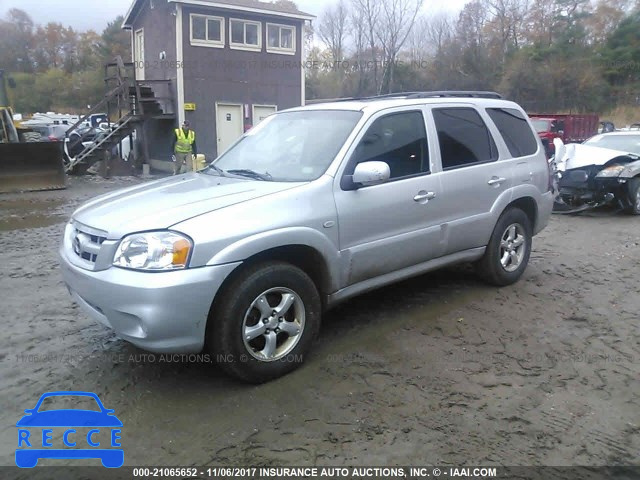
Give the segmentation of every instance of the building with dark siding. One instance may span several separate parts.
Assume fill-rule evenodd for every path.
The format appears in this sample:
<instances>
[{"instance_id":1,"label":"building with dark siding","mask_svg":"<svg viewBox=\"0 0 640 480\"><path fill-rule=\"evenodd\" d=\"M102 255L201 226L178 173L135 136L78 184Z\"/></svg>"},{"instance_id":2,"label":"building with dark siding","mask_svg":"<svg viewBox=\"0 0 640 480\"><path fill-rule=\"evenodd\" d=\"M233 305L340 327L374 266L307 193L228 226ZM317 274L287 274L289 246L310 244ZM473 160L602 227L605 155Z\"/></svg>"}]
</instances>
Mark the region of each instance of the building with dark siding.
<instances>
[{"instance_id":1,"label":"building with dark siding","mask_svg":"<svg viewBox=\"0 0 640 480\"><path fill-rule=\"evenodd\" d=\"M169 80L179 123L188 118L196 132L198 149L211 160L233 143L243 132L274 111L302 105L305 101L304 54L304 24L313 20L315 16L299 11L291 5L267 3L256 0L134 0L125 17L123 28L131 31L133 58L137 80ZM153 144L152 157L157 158L170 156L170 135L165 132L161 135L156 132L149 136Z\"/></svg>"}]
</instances>

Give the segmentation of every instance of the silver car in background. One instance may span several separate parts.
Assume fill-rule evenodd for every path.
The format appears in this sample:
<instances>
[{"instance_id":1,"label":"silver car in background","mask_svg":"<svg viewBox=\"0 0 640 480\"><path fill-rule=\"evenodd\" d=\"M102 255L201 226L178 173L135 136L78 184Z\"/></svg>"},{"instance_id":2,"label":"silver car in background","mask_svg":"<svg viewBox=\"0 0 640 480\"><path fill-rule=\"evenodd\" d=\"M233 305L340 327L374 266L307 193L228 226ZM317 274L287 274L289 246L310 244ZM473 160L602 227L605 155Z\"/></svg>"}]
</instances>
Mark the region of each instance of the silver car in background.
<instances>
[{"instance_id":1,"label":"silver car in background","mask_svg":"<svg viewBox=\"0 0 640 480\"><path fill-rule=\"evenodd\" d=\"M304 360L320 328L321 312L357 294L452 264L474 261L481 276L497 286L515 283L526 269L534 236L546 226L554 203L549 171L543 148L522 108L488 92L424 92L311 105L278 112L248 132L205 170L140 185L98 197L77 210L67 225L60 251L63 276L74 300L92 316L129 342L152 352L211 352L227 372L248 382L262 382L290 372Z\"/></svg>"}]
</instances>

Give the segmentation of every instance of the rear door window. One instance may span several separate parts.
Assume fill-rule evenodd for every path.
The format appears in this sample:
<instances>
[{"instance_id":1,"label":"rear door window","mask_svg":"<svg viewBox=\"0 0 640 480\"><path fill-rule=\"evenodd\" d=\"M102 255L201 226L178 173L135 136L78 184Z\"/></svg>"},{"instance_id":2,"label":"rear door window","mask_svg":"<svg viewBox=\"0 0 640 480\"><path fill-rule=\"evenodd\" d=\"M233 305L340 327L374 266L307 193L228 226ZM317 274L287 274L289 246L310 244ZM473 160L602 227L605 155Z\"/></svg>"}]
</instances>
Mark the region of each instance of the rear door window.
<instances>
[{"instance_id":1,"label":"rear door window","mask_svg":"<svg viewBox=\"0 0 640 480\"><path fill-rule=\"evenodd\" d=\"M449 108L438 108L433 110L433 116L438 134L443 170L449 170L471 165L495 161L498 157L497 149L494 141L484 122L477 111L471 108L461 107L453 107Z\"/></svg>"},{"instance_id":2,"label":"rear door window","mask_svg":"<svg viewBox=\"0 0 640 480\"><path fill-rule=\"evenodd\" d=\"M534 154L538 148L538 143L523 113L516 109L504 108L488 108L487 113L493 121L505 142L509 151L513 157L521 157Z\"/></svg>"}]
</instances>

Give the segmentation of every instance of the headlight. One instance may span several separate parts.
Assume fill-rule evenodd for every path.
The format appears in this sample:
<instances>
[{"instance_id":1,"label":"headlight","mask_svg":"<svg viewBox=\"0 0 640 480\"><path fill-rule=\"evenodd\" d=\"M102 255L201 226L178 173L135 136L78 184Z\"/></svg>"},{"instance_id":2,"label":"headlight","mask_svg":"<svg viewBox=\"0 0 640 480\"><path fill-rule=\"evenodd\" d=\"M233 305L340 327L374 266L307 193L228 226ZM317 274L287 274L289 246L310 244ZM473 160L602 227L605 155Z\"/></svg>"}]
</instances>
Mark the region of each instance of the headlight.
<instances>
[{"instance_id":1,"label":"headlight","mask_svg":"<svg viewBox=\"0 0 640 480\"><path fill-rule=\"evenodd\" d=\"M173 270L186 268L190 253L192 249L192 241L186 236L174 232L161 231L133 234L125 237L120 243L114 256L113 265L122 268L156 271Z\"/></svg>"},{"instance_id":2,"label":"headlight","mask_svg":"<svg viewBox=\"0 0 640 480\"><path fill-rule=\"evenodd\" d=\"M625 169L625 165L612 165L600 171L596 176L597 177L615 177L619 176L621 172Z\"/></svg>"}]
</instances>

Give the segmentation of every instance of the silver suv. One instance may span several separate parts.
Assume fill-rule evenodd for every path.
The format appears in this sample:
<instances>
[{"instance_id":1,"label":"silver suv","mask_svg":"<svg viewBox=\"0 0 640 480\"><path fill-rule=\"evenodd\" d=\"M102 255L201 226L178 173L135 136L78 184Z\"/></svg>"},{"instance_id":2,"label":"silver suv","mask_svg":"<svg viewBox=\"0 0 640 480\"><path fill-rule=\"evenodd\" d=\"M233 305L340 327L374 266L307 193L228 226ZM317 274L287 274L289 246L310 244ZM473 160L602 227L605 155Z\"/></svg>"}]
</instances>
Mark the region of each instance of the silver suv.
<instances>
[{"instance_id":1,"label":"silver suv","mask_svg":"<svg viewBox=\"0 0 640 480\"><path fill-rule=\"evenodd\" d=\"M98 197L77 210L68 224L60 251L63 276L75 301L94 318L113 329L122 338L146 350L163 353L209 352L228 373L250 382L262 382L294 370L307 355L320 328L321 312L354 295L461 261L476 263L478 272L495 286L516 283L528 264L533 236L547 225L553 202L548 164L541 144L522 108L496 94L484 92L425 92L325 103L290 109L270 116L247 133L204 170L140 185Z\"/></svg>"}]
</instances>

